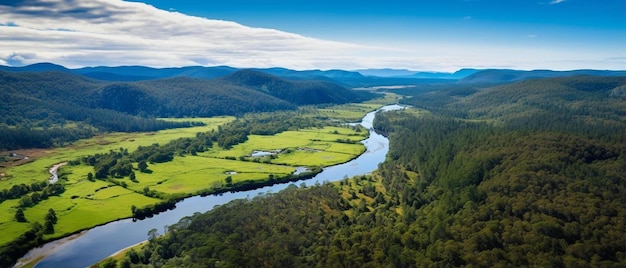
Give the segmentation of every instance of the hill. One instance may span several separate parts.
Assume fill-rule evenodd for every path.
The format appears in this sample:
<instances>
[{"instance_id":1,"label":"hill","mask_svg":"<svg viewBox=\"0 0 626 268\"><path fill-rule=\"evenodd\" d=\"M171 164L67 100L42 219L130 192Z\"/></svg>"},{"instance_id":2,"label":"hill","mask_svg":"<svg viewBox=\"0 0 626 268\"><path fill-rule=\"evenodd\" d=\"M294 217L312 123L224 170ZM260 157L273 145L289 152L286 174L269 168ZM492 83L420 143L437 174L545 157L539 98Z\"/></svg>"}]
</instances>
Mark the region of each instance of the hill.
<instances>
[{"instance_id":1,"label":"hill","mask_svg":"<svg viewBox=\"0 0 626 268\"><path fill-rule=\"evenodd\" d=\"M405 100L405 103L447 115L468 119L491 120L524 129L565 129L569 132L597 136L605 130L611 129L613 133L621 127L626 127L622 121L618 120L609 124L605 122L624 116L624 86L626 82L626 77L575 76L538 79L531 79L498 86L470 85L457 85L435 91L416 91L413 98Z\"/></svg>"},{"instance_id":2,"label":"hill","mask_svg":"<svg viewBox=\"0 0 626 268\"><path fill-rule=\"evenodd\" d=\"M231 82L233 84L252 88L260 92L263 92L278 98L300 105L305 105L325 103L337 103L358 102L372 98L371 92L360 92L348 89L333 83L326 81L310 81L288 80L258 71L252 70L242 70L221 78L222 80Z\"/></svg>"}]
</instances>

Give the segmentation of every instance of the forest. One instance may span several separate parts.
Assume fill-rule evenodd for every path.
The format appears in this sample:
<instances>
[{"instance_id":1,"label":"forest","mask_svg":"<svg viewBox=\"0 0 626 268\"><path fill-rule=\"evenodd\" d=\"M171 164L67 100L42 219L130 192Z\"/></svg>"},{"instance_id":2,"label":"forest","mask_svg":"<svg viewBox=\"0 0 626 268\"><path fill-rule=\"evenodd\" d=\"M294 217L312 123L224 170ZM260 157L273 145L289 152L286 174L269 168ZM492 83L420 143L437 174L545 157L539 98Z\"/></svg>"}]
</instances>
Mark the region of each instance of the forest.
<instances>
[{"instance_id":1,"label":"forest","mask_svg":"<svg viewBox=\"0 0 626 268\"><path fill-rule=\"evenodd\" d=\"M207 212L186 217L160 234L156 229L148 232L148 245L128 251L121 259L105 259L99 267L431 267L454 266L501 267L539 266L544 267L623 267L626 263L626 165L624 77L575 76L566 78L535 79L494 86L452 85L431 90L421 88L401 90L409 96L403 102L430 113L416 113L409 111L387 112L377 116L374 128L390 137L390 150L386 160L373 175L348 179L337 183L302 187L292 186L284 191L232 202Z\"/></svg>"}]
</instances>

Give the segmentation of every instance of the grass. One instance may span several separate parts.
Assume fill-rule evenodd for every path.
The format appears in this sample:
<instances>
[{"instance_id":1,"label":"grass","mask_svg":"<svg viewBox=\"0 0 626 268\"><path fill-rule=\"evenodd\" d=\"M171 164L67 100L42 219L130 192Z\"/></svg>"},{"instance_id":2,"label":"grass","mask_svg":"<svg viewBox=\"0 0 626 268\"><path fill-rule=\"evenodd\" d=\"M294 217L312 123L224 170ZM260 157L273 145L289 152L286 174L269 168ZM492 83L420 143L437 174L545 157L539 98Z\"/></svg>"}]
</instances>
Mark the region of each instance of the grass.
<instances>
[{"instance_id":1,"label":"grass","mask_svg":"<svg viewBox=\"0 0 626 268\"><path fill-rule=\"evenodd\" d=\"M44 218L50 208L54 209L59 222L55 225L55 233L45 237L48 238L56 238L111 221L132 216L130 206L134 205L140 207L157 203L160 199L150 198L104 181L93 181L83 180L65 188L67 190L60 196L52 196L32 207L24 209L24 213L29 223L19 223L13 219L19 200L7 200L0 204L0 234L0 244L4 244L14 239L19 235L30 229L31 224L35 222L44 223Z\"/></svg>"},{"instance_id":2,"label":"grass","mask_svg":"<svg viewBox=\"0 0 626 268\"><path fill-rule=\"evenodd\" d=\"M137 183L130 182L127 178L128 188L138 191L142 191L144 187L148 187L152 190L168 194L185 193L189 193L193 194L205 189L215 186L220 186L224 182L226 177L231 176L234 182L251 179L255 180L268 178L270 174L277 176L284 176L292 173L295 169L293 167L244 161L221 159L199 156L187 156L183 157L175 157L173 161L149 166L153 173L136 173ZM227 172L232 172L236 174L227 174Z\"/></svg>"},{"instance_id":3,"label":"grass","mask_svg":"<svg viewBox=\"0 0 626 268\"><path fill-rule=\"evenodd\" d=\"M281 151L289 149L290 153L285 152L277 155L276 159L271 160L271 163L294 165L313 166L325 166L337 164L345 162L361 154L365 149L363 145L359 143L351 144L337 142L338 139L356 141L364 140L367 131L358 132L350 128L344 127L325 127L320 129L316 128L305 129L297 131L286 131L272 136L250 135L246 142L233 146L233 148L228 150L214 150L201 154L205 156L221 158L232 157L236 158L249 156L254 151L272 151L277 150ZM298 156L308 157L314 155L317 160L303 158ZM304 152L308 151L310 153L305 155L296 153L300 151Z\"/></svg>"},{"instance_id":4,"label":"grass","mask_svg":"<svg viewBox=\"0 0 626 268\"><path fill-rule=\"evenodd\" d=\"M330 118L339 119L346 121L353 122L359 121L363 116L365 114L380 107L381 105L373 103L361 103L357 104L346 104L333 106L326 108L318 110L321 114Z\"/></svg>"}]
</instances>

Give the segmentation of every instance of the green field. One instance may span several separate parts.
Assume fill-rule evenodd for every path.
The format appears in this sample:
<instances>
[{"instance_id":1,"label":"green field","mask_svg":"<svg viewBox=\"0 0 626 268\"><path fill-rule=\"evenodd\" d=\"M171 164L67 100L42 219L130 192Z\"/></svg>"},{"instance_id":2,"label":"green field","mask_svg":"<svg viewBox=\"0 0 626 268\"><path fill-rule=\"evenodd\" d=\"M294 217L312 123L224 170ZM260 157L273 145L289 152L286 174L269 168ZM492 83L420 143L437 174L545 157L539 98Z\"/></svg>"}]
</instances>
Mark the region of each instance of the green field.
<instances>
[{"instance_id":1,"label":"green field","mask_svg":"<svg viewBox=\"0 0 626 268\"><path fill-rule=\"evenodd\" d=\"M213 158L198 156L187 156L183 157L177 157L171 162L157 164L149 166L153 173L136 173L138 183L128 182L128 188L135 190L140 191L146 186L153 190L164 193L169 194L185 193L194 194L202 190L216 186L221 186L225 181L226 177L231 176L234 182L251 179L255 180L268 178L270 174L277 176L285 176L294 172L295 168L287 166Z\"/></svg>"},{"instance_id":2,"label":"green field","mask_svg":"<svg viewBox=\"0 0 626 268\"><path fill-rule=\"evenodd\" d=\"M0 190L9 189L14 185L23 183L28 184L35 182L41 181L49 177L48 169L55 164L76 159L86 155L92 155L98 153L105 153L111 150L117 150L120 148L126 148L131 151L135 149L139 146L147 146L155 143L164 144L172 140L182 137L193 137L199 132L204 132L215 129L219 126L235 119L232 117L215 117L208 118L168 119L169 120L177 120L196 121L205 122L205 126L164 130L156 132L142 133L111 133L94 137L89 139L80 140L71 145L60 148L35 150L35 154L44 156L36 158L36 160L23 165L9 168L0 168L0 172L5 174L0 180Z\"/></svg>"},{"instance_id":3,"label":"green field","mask_svg":"<svg viewBox=\"0 0 626 268\"><path fill-rule=\"evenodd\" d=\"M211 188L225 186L227 176L235 183L246 180L264 180L270 177L280 178L292 174L298 166L316 167L333 165L349 161L363 152L366 148L359 142L367 137L368 132L360 127L321 127L282 132L274 135L250 135L246 141L226 150L216 146L196 155L175 156L171 162L148 164L148 172L135 171L137 181L131 181L128 177L89 181L86 174L95 172L93 167L84 164L63 166L59 169L60 183L64 184L66 191L59 196L53 196L23 210L28 222L20 223L13 220L20 199L0 202L0 245L5 244L31 228L32 222L44 223L44 217L50 208L54 209L58 218L54 233L45 238L56 238L114 220L132 216L131 206L142 207L156 204L164 200L143 195L146 188L156 193L161 198L193 195ZM193 137L199 132L205 132L231 121L234 117L217 117L215 118L175 119L202 121L207 126L167 130L148 133L111 133L76 142L66 147L44 150L23 150L23 154L33 153L37 156L33 161L20 165L1 169L0 190L9 189L17 184L28 184L45 180L49 177L48 169L55 164L74 160L84 156L125 148L132 152L139 146L146 146L156 143L163 144L181 137ZM342 105L314 111L333 120L355 121L381 105L376 103ZM269 151L276 152L275 156L251 157L253 151ZM135 170L138 163L133 163Z\"/></svg>"},{"instance_id":4,"label":"green field","mask_svg":"<svg viewBox=\"0 0 626 268\"><path fill-rule=\"evenodd\" d=\"M287 131L274 135L269 136L255 135L250 135L247 142L239 144L228 150L215 150L202 154L206 156L222 158L227 157L234 157L238 158L242 156L247 157L254 151L281 151L271 163L287 164L282 159L293 159L290 153L285 150L290 149L294 152L305 151L318 155L321 160L326 156L336 158L335 160L330 162L326 161L321 162L311 161L307 159L299 159L304 162L293 163L293 160L290 164L296 164L306 166L325 166L345 162L360 154L364 151L364 147L361 143L350 144L337 142L338 139L356 142L363 140L368 135L367 131L358 132L350 128L344 127L326 127L319 129L315 128L305 129L297 131Z\"/></svg>"}]
</instances>

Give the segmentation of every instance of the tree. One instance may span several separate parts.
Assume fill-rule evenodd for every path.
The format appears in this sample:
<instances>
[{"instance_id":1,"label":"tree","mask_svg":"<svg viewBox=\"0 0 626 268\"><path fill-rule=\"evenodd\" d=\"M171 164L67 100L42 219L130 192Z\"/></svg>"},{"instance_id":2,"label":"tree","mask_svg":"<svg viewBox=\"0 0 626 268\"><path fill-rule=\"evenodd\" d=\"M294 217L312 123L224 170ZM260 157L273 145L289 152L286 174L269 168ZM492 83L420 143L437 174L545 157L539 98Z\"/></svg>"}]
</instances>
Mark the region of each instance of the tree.
<instances>
[{"instance_id":1,"label":"tree","mask_svg":"<svg viewBox=\"0 0 626 268\"><path fill-rule=\"evenodd\" d=\"M155 240L158 237L159 233L158 235L158 230L155 228L154 228L148 231L148 233L149 241L151 242Z\"/></svg>"},{"instance_id":2,"label":"tree","mask_svg":"<svg viewBox=\"0 0 626 268\"><path fill-rule=\"evenodd\" d=\"M227 187L231 187L232 185L232 178L231 176L227 176L225 179L226 185Z\"/></svg>"},{"instance_id":3,"label":"tree","mask_svg":"<svg viewBox=\"0 0 626 268\"><path fill-rule=\"evenodd\" d=\"M24 214L23 210L20 208L18 208L15 214L15 220L19 222L25 222L27 221Z\"/></svg>"},{"instance_id":4,"label":"tree","mask_svg":"<svg viewBox=\"0 0 626 268\"><path fill-rule=\"evenodd\" d=\"M140 171L141 172L145 172L147 170L148 166L147 162L144 160L143 160L138 163L138 168Z\"/></svg>"},{"instance_id":5,"label":"tree","mask_svg":"<svg viewBox=\"0 0 626 268\"><path fill-rule=\"evenodd\" d=\"M119 263L120 268L129 268L133 265L131 265L131 261L127 258L124 258L120 263L120 265Z\"/></svg>"},{"instance_id":6,"label":"tree","mask_svg":"<svg viewBox=\"0 0 626 268\"><path fill-rule=\"evenodd\" d=\"M54 232L54 225L52 221L50 220L46 220L44 226L44 233L49 234L55 233Z\"/></svg>"},{"instance_id":7,"label":"tree","mask_svg":"<svg viewBox=\"0 0 626 268\"><path fill-rule=\"evenodd\" d=\"M45 217L45 220L48 221L48 220L55 224L57 223L57 217L55 212L51 207L48 211L48 212Z\"/></svg>"},{"instance_id":8,"label":"tree","mask_svg":"<svg viewBox=\"0 0 626 268\"><path fill-rule=\"evenodd\" d=\"M25 195L20 199L19 203L20 207L29 207L33 205L33 202L30 196L29 195Z\"/></svg>"},{"instance_id":9,"label":"tree","mask_svg":"<svg viewBox=\"0 0 626 268\"><path fill-rule=\"evenodd\" d=\"M131 249L131 250L127 252L126 256L127 256L131 263L136 264L138 264L140 260L138 253L134 250L136 249Z\"/></svg>"},{"instance_id":10,"label":"tree","mask_svg":"<svg viewBox=\"0 0 626 268\"><path fill-rule=\"evenodd\" d=\"M87 175L87 179L90 181L94 181L93 173L89 172Z\"/></svg>"},{"instance_id":11,"label":"tree","mask_svg":"<svg viewBox=\"0 0 626 268\"><path fill-rule=\"evenodd\" d=\"M113 268L117 267L117 260L116 260L112 258L107 258L103 261L102 262L100 267L105 268Z\"/></svg>"}]
</instances>

